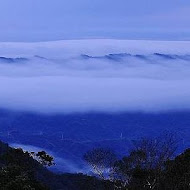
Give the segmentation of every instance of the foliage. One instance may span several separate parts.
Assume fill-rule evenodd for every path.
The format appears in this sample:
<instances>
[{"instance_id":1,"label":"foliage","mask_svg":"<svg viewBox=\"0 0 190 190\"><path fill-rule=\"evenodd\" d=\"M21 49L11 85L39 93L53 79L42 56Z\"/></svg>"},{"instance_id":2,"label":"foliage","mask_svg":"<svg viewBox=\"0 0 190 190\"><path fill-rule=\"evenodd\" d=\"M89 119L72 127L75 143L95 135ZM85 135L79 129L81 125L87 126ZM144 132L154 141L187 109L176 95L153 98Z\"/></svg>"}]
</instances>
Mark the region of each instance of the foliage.
<instances>
[{"instance_id":1,"label":"foliage","mask_svg":"<svg viewBox=\"0 0 190 190\"><path fill-rule=\"evenodd\" d=\"M163 181L162 182L162 186L166 189L170 189L168 188L172 187L172 189L182 190L183 189L190 189L190 149L186 149L185 152L176 157L174 160L168 160L166 163L166 167L164 175L166 175L163 177L165 177Z\"/></svg>"},{"instance_id":2,"label":"foliage","mask_svg":"<svg viewBox=\"0 0 190 190\"><path fill-rule=\"evenodd\" d=\"M37 153L33 152L32 152L29 154L41 164L44 166L49 166L49 167L53 165L55 165L54 160L54 158L46 153L45 151L41 151Z\"/></svg>"},{"instance_id":3,"label":"foliage","mask_svg":"<svg viewBox=\"0 0 190 190\"><path fill-rule=\"evenodd\" d=\"M3 151L1 155L0 153L0 161L1 165L0 172L0 186L2 190L31 190L35 189L44 190L49 189L39 181L38 180L35 175L36 175L36 171L40 166L36 161L31 158L29 153L25 152L21 149L14 149L7 146L7 149ZM2 146L0 146L1 147L5 147L5 145L1 143Z\"/></svg>"},{"instance_id":4,"label":"foliage","mask_svg":"<svg viewBox=\"0 0 190 190\"><path fill-rule=\"evenodd\" d=\"M105 167L104 161L110 160L111 155L112 155L110 150L107 151L103 149L94 150L90 151L85 155L85 159L89 165L93 167L96 174L100 169L104 172L103 168L111 167L106 171L109 171L108 178L110 182L114 183L115 189L130 189L134 190L145 189L157 189L161 190L163 189L172 187L172 183L175 184L172 180L172 176L177 173L176 166L180 166L179 164L175 165L174 163L179 159L177 156L176 160L172 161L176 152L177 148L178 141L175 135L170 133L165 133L165 134L155 139L144 138L138 141L133 141L134 147L129 154L121 159L114 162L114 164L111 164ZM184 174L185 169L184 167L183 174L177 181L180 183L180 180L185 179L183 183L187 183L187 176L189 177L189 174L187 175L187 170L185 177ZM103 172L100 172L99 177L104 180L105 178L101 177ZM172 182L168 187L168 180ZM187 168L190 168L190 164ZM190 157L190 150L189 155ZM170 179L167 178L170 177Z\"/></svg>"},{"instance_id":5,"label":"foliage","mask_svg":"<svg viewBox=\"0 0 190 190\"><path fill-rule=\"evenodd\" d=\"M175 135L167 133L165 135L155 139L144 138L137 141L133 141L133 148L129 153L129 154L118 160L116 156L110 149L101 148L97 148L89 151L84 155L84 159L98 178L80 174L65 174L59 175L51 172L45 167L54 165L54 159L44 151L36 153L25 152L21 149L10 148L7 144L0 142L0 189L5 190L46 190L50 189L55 190L59 189L66 190L118 190L150 190L186 190L190 189L190 149L184 150L186 151L175 158L178 141Z\"/></svg>"},{"instance_id":6,"label":"foliage","mask_svg":"<svg viewBox=\"0 0 190 190\"><path fill-rule=\"evenodd\" d=\"M101 181L94 177L87 176L82 174L63 174L61 175L55 174L47 170L46 166L50 166L54 163L53 158L44 151L36 153L32 152L34 153L25 152L21 149L17 149L11 148L6 144L0 142L0 189L3 190L49 190L47 189L56 190L94 190L98 189L99 190L108 190L106 189L112 190L114 185L107 181Z\"/></svg>"},{"instance_id":7,"label":"foliage","mask_svg":"<svg viewBox=\"0 0 190 190\"><path fill-rule=\"evenodd\" d=\"M84 156L84 160L89 164L95 174L96 174L102 179L106 179L105 175L109 172L110 169L114 164L116 160L116 156L111 150L102 148L97 148L87 152Z\"/></svg>"}]
</instances>

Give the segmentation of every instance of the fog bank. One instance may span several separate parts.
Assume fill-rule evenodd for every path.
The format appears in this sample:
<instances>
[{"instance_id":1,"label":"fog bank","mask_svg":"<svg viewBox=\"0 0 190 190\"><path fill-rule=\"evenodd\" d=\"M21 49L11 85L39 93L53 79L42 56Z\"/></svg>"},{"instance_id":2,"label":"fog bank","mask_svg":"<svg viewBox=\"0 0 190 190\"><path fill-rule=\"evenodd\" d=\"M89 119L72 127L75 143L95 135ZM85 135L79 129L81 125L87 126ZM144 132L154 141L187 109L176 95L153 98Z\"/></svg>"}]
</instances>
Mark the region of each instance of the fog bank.
<instances>
[{"instance_id":1,"label":"fog bank","mask_svg":"<svg viewBox=\"0 0 190 190\"><path fill-rule=\"evenodd\" d=\"M190 42L169 42L147 41L98 40L85 40L83 41L69 41L38 43L0 43L1 56L0 59L0 107L6 109L28 111L35 111L45 113L62 113L98 111L108 112L139 111L152 112L174 110L190 110Z\"/></svg>"}]
</instances>

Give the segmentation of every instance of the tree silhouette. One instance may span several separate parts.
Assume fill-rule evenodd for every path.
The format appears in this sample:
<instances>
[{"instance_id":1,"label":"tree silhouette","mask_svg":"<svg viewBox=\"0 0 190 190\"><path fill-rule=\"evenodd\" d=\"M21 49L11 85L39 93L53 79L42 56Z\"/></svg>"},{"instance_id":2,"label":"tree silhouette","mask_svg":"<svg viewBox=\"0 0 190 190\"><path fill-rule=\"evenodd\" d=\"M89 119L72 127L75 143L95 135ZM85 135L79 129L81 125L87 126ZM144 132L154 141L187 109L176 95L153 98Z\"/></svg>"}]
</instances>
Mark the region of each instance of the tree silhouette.
<instances>
[{"instance_id":1,"label":"tree silhouette","mask_svg":"<svg viewBox=\"0 0 190 190\"><path fill-rule=\"evenodd\" d=\"M91 150L87 152L84 156L84 159L92 169L92 171L102 179L105 180L108 175L108 174L110 170L114 164L116 160L116 156L111 150L103 148L97 148L92 150Z\"/></svg>"}]
</instances>

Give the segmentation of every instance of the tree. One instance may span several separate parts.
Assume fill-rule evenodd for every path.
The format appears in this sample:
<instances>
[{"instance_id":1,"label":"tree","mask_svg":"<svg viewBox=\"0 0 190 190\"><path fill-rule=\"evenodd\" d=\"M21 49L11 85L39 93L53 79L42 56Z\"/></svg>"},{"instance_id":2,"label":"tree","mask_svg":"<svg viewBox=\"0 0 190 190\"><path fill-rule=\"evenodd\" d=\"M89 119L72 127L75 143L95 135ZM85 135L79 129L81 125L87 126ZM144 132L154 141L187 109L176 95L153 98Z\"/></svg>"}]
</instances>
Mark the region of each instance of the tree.
<instances>
[{"instance_id":1,"label":"tree","mask_svg":"<svg viewBox=\"0 0 190 190\"><path fill-rule=\"evenodd\" d=\"M0 154L0 189L7 190L31 190L35 189L44 190L50 189L49 188L42 184L37 178L36 171L42 167L37 161L33 160L33 159L28 152L25 152L21 149L15 149L8 147L6 151L5 150L3 154Z\"/></svg>"},{"instance_id":2,"label":"tree","mask_svg":"<svg viewBox=\"0 0 190 190\"><path fill-rule=\"evenodd\" d=\"M174 159L172 160L168 160L166 163L166 167L164 173L164 177L162 180L162 188L165 189L190 189L190 149L186 149L184 153L181 154Z\"/></svg>"},{"instance_id":3,"label":"tree","mask_svg":"<svg viewBox=\"0 0 190 190\"><path fill-rule=\"evenodd\" d=\"M177 143L178 143L177 139L175 135L171 133L165 133L165 134L155 139L144 138L138 141L134 141L134 147L128 156L126 156L121 160L116 162L114 169L116 180L120 180L121 186L125 187L129 186L134 188L132 189L153 189L158 188L161 179L163 175L163 172L165 168L165 164L168 160L173 158L175 154L177 147Z\"/></svg>"},{"instance_id":4,"label":"tree","mask_svg":"<svg viewBox=\"0 0 190 190\"><path fill-rule=\"evenodd\" d=\"M102 179L105 180L108 176L108 175L116 160L116 156L111 150L103 148L98 148L91 150L86 153L85 152L84 159L92 169L92 171Z\"/></svg>"},{"instance_id":5,"label":"tree","mask_svg":"<svg viewBox=\"0 0 190 190\"><path fill-rule=\"evenodd\" d=\"M142 138L141 140L137 141L133 141L133 143L134 147L133 152L136 151L144 152L146 158L144 167L148 169L156 168L156 169L160 170L162 169L165 162L170 159L174 157L178 146L178 141L177 136L173 133L165 132L165 133L158 137L153 139L154 138Z\"/></svg>"},{"instance_id":6,"label":"tree","mask_svg":"<svg viewBox=\"0 0 190 190\"><path fill-rule=\"evenodd\" d=\"M54 158L46 153L45 151L41 151L37 153L33 152L32 152L29 154L41 164L44 166L49 166L49 167L53 165L55 165L54 160Z\"/></svg>"},{"instance_id":7,"label":"tree","mask_svg":"<svg viewBox=\"0 0 190 190\"><path fill-rule=\"evenodd\" d=\"M5 144L0 141L0 189L3 190L46 190L50 189L54 190L61 189L96 190L96 189L101 190L113 190L114 188L113 184L108 181L104 181L100 180L95 177L79 174L57 174L50 171L36 160L32 157L30 153L22 150L23 149L18 149L12 148ZM47 157L46 153L42 152L43 153L35 153L39 156L43 158L43 156ZM49 156L47 161L51 161L52 159L49 160Z\"/></svg>"}]
</instances>

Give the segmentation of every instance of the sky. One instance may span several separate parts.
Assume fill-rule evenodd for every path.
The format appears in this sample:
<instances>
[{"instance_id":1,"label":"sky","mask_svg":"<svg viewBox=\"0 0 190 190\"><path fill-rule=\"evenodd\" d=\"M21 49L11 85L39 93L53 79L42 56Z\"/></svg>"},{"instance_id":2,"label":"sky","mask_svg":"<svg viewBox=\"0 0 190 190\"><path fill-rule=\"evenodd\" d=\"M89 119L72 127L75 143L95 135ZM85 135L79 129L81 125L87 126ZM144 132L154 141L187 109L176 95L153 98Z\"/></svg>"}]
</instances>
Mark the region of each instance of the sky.
<instances>
[{"instance_id":1,"label":"sky","mask_svg":"<svg viewBox=\"0 0 190 190\"><path fill-rule=\"evenodd\" d=\"M107 0L13 0L0 0L0 41L49 41L65 39L103 38L132 39L143 39L166 40L190 40L190 0Z\"/></svg>"}]
</instances>

